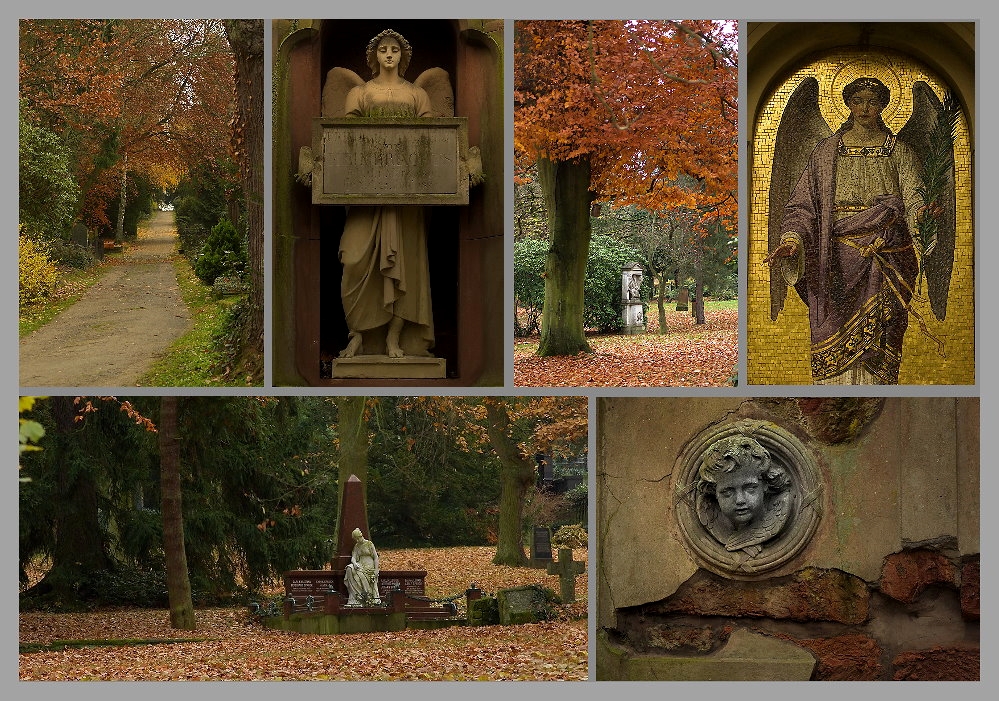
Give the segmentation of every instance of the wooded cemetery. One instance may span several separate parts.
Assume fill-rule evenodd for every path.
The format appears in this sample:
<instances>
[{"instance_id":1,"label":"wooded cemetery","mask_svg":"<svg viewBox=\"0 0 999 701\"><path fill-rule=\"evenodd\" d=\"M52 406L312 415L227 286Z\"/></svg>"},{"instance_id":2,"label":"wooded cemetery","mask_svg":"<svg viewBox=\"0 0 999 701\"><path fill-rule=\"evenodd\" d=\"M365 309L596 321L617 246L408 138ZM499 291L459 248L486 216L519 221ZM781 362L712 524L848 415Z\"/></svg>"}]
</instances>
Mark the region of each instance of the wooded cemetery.
<instances>
[{"instance_id":1,"label":"wooded cemetery","mask_svg":"<svg viewBox=\"0 0 999 701\"><path fill-rule=\"evenodd\" d=\"M587 674L587 400L578 397L61 397L22 397L19 501L20 679L585 679ZM359 592L352 566L372 584ZM328 655L344 647L364 655Z\"/></svg>"}]
</instances>

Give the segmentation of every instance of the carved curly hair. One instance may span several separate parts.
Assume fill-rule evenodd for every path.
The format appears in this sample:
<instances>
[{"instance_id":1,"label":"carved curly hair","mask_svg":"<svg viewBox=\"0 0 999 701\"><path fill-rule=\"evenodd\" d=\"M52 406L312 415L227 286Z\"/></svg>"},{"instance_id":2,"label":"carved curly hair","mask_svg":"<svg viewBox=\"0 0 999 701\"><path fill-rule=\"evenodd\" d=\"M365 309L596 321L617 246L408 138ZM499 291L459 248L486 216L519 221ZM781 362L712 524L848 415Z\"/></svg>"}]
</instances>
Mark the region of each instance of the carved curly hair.
<instances>
[{"instance_id":1,"label":"carved curly hair","mask_svg":"<svg viewBox=\"0 0 999 701\"><path fill-rule=\"evenodd\" d=\"M730 436L719 440L712 444L704 454L698 473L697 489L703 494L715 494L717 475L745 468L750 469L757 473L767 492L774 493L780 492L790 486L790 477L782 467L773 464L770 454L759 442L748 436Z\"/></svg>"},{"instance_id":2,"label":"carved curly hair","mask_svg":"<svg viewBox=\"0 0 999 701\"><path fill-rule=\"evenodd\" d=\"M386 29L378 34L369 41L366 50L367 65L372 72L373 77L378 75L380 71L380 67L377 60L377 49L381 41L386 38L393 38L398 42L401 50L401 58L399 62L398 75L403 77L412 57L412 48L409 42L400 34L392 29Z\"/></svg>"}]
</instances>

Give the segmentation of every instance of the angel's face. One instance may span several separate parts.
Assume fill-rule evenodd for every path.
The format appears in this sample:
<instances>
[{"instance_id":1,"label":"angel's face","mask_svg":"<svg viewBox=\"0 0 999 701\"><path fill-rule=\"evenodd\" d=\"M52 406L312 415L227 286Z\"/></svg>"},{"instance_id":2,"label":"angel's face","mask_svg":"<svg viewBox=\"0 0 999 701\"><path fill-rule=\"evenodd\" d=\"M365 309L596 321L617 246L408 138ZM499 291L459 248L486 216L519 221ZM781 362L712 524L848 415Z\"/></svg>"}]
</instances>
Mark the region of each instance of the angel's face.
<instances>
[{"instance_id":1,"label":"angel's face","mask_svg":"<svg viewBox=\"0 0 999 701\"><path fill-rule=\"evenodd\" d=\"M386 37L380 41L376 51L376 55L379 66L381 70L386 70L397 69L402 55L399 43L394 37Z\"/></svg>"},{"instance_id":2,"label":"angel's face","mask_svg":"<svg viewBox=\"0 0 999 701\"><path fill-rule=\"evenodd\" d=\"M865 89L857 92L849 98L848 105L855 124L865 128L874 128L879 126L879 117L885 106L873 91Z\"/></svg>"},{"instance_id":3,"label":"angel's face","mask_svg":"<svg viewBox=\"0 0 999 701\"><path fill-rule=\"evenodd\" d=\"M744 467L728 472L719 473L716 477L716 496L721 512L737 530L755 521L763 513L765 486L761 484L759 472L754 469Z\"/></svg>"}]
</instances>

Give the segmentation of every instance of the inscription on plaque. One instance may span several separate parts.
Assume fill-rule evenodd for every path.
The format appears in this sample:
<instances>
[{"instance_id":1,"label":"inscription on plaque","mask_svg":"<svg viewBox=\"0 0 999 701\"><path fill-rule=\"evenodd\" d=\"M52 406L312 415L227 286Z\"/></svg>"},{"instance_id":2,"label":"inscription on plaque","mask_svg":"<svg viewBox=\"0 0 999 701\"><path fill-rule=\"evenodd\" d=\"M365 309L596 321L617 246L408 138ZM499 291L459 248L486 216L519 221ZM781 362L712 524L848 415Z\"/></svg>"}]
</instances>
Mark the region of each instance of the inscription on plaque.
<instances>
[{"instance_id":1,"label":"inscription on plaque","mask_svg":"<svg viewBox=\"0 0 999 701\"><path fill-rule=\"evenodd\" d=\"M314 150L317 155L313 177L313 202L319 204L442 204L463 205L468 203L467 126L465 118L381 119L347 118L341 119L319 118L314 125Z\"/></svg>"},{"instance_id":2,"label":"inscription on plaque","mask_svg":"<svg viewBox=\"0 0 999 701\"><path fill-rule=\"evenodd\" d=\"M410 127L403 129L387 127L368 127L370 128L329 130L324 135L324 190L331 193L367 193L381 195L393 195L404 192L423 194L455 193L457 189L456 132L432 128Z\"/></svg>"}]
</instances>

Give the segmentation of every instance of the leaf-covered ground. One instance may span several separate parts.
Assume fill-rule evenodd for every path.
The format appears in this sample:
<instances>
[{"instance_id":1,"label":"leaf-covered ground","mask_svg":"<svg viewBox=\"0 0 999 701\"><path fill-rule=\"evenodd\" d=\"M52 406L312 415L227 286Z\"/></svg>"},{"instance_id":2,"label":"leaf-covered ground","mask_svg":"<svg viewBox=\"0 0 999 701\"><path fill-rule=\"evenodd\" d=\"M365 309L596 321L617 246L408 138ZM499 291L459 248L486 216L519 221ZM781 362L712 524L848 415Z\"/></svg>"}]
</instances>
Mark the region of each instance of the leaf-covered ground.
<instances>
[{"instance_id":1,"label":"leaf-covered ground","mask_svg":"<svg viewBox=\"0 0 999 701\"><path fill-rule=\"evenodd\" d=\"M586 612L587 574L576 579L576 592L582 602L562 607L562 620L517 626L454 627L445 629L330 636L306 635L268 630L255 623L244 608L197 609L197 631L171 630L166 610L120 609L74 614L20 613L20 644L75 640L183 639L187 642L69 648L61 651L20 654L20 680L575 680L587 679L587 629ZM492 548L459 548L380 551L382 569L427 569L427 596L440 598L465 590L472 581L488 593L506 587L536 583L558 591L558 577L536 569L491 566ZM586 550L574 550L574 559L586 561Z\"/></svg>"},{"instance_id":2,"label":"leaf-covered ground","mask_svg":"<svg viewBox=\"0 0 999 701\"><path fill-rule=\"evenodd\" d=\"M542 358L535 355L538 345L537 336L518 340L514 348L514 382L516 386L564 387L571 386L606 387L694 386L725 386L730 384L735 371L738 355L738 308L707 308L705 314L706 325L696 326L689 312L677 312L667 307L668 334L658 334L658 315L653 305L648 311L648 332L640 335L587 335L587 339L594 353Z\"/></svg>"}]
</instances>

